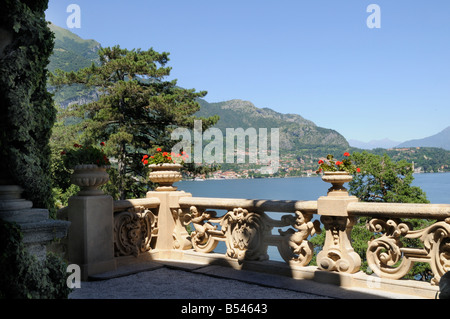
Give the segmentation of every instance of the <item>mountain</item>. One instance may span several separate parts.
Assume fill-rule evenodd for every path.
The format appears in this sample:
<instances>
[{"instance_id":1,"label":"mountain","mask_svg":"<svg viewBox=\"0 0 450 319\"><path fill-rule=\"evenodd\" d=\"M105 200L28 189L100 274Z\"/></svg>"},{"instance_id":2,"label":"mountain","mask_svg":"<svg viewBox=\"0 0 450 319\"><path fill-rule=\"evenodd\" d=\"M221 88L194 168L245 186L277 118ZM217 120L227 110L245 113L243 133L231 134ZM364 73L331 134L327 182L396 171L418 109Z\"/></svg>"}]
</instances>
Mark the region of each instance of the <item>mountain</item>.
<instances>
[{"instance_id":1,"label":"mountain","mask_svg":"<svg viewBox=\"0 0 450 319\"><path fill-rule=\"evenodd\" d=\"M450 126L438 133L429 137L407 141L396 146L396 147L400 148L415 147L433 147L442 148L446 150L450 150Z\"/></svg>"},{"instance_id":2,"label":"mountain","mask_svg":"<svg viewBox=\"0 0 450 319\"><path fill-rule=\"evenodd\" d=\"M48 66L48 70L53 73L58 69L68 72L91 66L93 62L97 65L100 61L98 52L101 47L100 43L94 40L85 40L68 30L50 23L49 27L55 36L55 41L53 53L50 57L50 62ZM54 100L59 107L66 108L72 104L79 104L88 103L98 98L98 92L94 89L87 89L81 85L74 85L55 91L51 86L48 90L54 94Z\"/></svg>"},{"instance_id":3,"label":"mountain","mask_svg":"<svg viewBox=\"0 0 450 319\"><path fill-rule=\"evenodd\" d=\"M57 68L68 72L91 66L92 63L99 63L98 51L101 47L100 43L94 40L85 40L68 30L50 23L49 27L55 35L55 43L53 53L50 58L50 62L48 68L49 72L54 72Z\"/></svg>"},{"instance_id":4,"label":"mountain","mask_svg":"<svg viewBox=\"0 0 450 319\"><path fill-rule=\"evenodd\" d=\"M224 132L229 128L241 128L245 129L252 127L257 130L260 128L267 128L269 135L271 128L280 128L280 150L287 151L295 151L299 149L307 149L319 146L333 146L345 148L350 146L343 136L335 130L318 127L313 122L308 120L297 114L285 114L279 113L269 108L259 108L249 101L235 99L233 100L215 103L209 103L204 100L200 100L201 110L195 115L207 117L218 114L221 120L214 126Z\"/></svg>"},{"instance_id":5,"label":"mountain","mask_svg":"<svg viewBox=\"0 0 450 319\"><path fill-rule=\"evenodd\" d=\"M394 147L400 143L401 142L395 141L393 141L387 138L379 140L372 140L368 142L364 142L356 140L348 140L350 146L357 148L363 149L370 150L378 148L388 149Z\"/></svg>"},{"instance_id":6,"label":"mountain","mask_svg":"<svg viewBox=\"0 0 450 319\"><path fill-rule=\"evenodd\" d=\"M298 149L309 149L316 146L336 146L346 148L350 146L344 137L336 131L319 127L312 122L296 114L282 114L268 108L259 108L250 102L237 99L218 103L210 103L200 98L201 110L195 115L208 117L216 114L220 116L220 121L215 126L225 132L229 128L245 128L253 127L257 129L262 128L267 128L270 135L270 128L280 128L280 151L294 151ZM50 28L55 33L55 45L54 52L50 59L49 71L54 72L55 69L60 68L65 71L70 71L89 66L93 63L99 63L98 50L102 47L96 40L86 40L82 39L68 30L51 24ZM55 101L60 107L64 108L73 103L87 103L99 97L95 91L87 90L80 86L70 86L55 93Z\"/></svg>"},{"instance_id":7,"label":"mountain","mask_svg":"<svg viewBox=\"0 0 450 319\"><path fill-rule=\"evenodd\" d=\"M205 100L199 99L201 109L196 115L201 116L220 115L220 120L215 126L225 132L227 128L267 128L270 137L270 128L280 128L280 172L284 174L300 174L307 170L314 171L317 167L317 160L327 154L341 154L346 151L359 151L359 149L351 149L346 139L335 130L318 127L312 122L296 114L285 114L279 113L269 108L259 108L250 102L236 99L222 102L210 103ZM50 27L55 35L55 45L53 54L50 58L49 71L53 72L59 68L65 71L70 71L89 66L93 63L99 63L98 51L102 47L96 40L85 40L67 30L51 24ZM425 171L435 171L450 170L450 152L435 148L383 150L379 148L371 152L387 152L397 160L404 159L414 162ZM78 85L73 85L56 92L53 87L49 87L49 91L54 93L55 104L64 109L72 103L82 104L98 99L98 95L95 89L90 90ZM450 126L434 138L436 144L440 147L446 143L446 149L450 149L449 143ZM388 148L387 141L383 140L381 145L378 140L374 145ZM442 143L436 143L437 139Z\"/></svg>"}]
</instances>

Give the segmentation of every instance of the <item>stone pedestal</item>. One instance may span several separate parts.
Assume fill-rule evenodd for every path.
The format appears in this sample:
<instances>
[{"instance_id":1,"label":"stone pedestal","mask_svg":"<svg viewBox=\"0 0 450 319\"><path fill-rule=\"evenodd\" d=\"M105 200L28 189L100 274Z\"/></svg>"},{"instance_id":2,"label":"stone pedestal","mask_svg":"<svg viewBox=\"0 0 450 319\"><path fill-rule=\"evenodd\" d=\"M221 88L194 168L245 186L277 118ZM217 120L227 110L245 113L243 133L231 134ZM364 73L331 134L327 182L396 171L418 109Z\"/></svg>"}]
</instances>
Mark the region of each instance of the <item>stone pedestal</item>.
<instances>
[{"instance_id":1,"label":"stone pedestal","mask_svg":"<svg viewBox=\"0 0 450 319\"><path fill-rule=\"evenodd\" d=\"M352 180L352 176L345 172L327 172L328 174L324 175L323 180L334 185L328 191L327 196L320 197L317 202L318 214L321 215L321 221L326 231L326 239L322 250L317 256L317 261L319 268L323 270L343 272L344 273L355 273L360 270L361 260L359 256L354 250L351 244L351 230L356 221L354 217L348 215L347 207L350 203L358 202L357 196L349 196L347 189L343 187L343 184Z\"/></svg>"},{"instance_id":2,"label":"stone pedestal","mask_svg":"<svg viewBox=\"0 0 450 319\"><path fill-rule=\"evenodd\" d=\"M117 269L114 257L114 245L113 198L108 195L102 195L100 196L74 196L69 198L68 209L68 218L71 223L68 235L68 254L69 262L80 266L82 281L87 280L89 276Z\"/></svg>"},{"instance_id":3,"label":"stone pedestal","mask_svg":"<svg viewBox=\"0 0 450 319\"><path fill-rule=\"evenodd\" d=\"M23 235L23 241L29 253L35 255L37 259L43 261L46 257L46 244L53 240L66 237L70 223L66 221L56 220L49 219L49 213L47 209L33 208L33 203L21 197L23 190L20 186L14 185L0 185L0 219L9 222L17 223L20 228Z\"/></svg>"},{"instance_id":4,"label":"stone pedestal","mask_svg":"<svg viewBox=\"0 0 450 319\"><path fill-rule=\"evenodd\" d=\"M160 205L158 215L158 237L155 248L161 250L166 250L179 249L183 250L192 248L191 242L188 238L189 236L185 228L182 224L179 218L179 199L182 197L191 197L192 195L183 191L151 191L146 194L146 198L157 197L160 201Z\"/></svg>"}]
</instances>

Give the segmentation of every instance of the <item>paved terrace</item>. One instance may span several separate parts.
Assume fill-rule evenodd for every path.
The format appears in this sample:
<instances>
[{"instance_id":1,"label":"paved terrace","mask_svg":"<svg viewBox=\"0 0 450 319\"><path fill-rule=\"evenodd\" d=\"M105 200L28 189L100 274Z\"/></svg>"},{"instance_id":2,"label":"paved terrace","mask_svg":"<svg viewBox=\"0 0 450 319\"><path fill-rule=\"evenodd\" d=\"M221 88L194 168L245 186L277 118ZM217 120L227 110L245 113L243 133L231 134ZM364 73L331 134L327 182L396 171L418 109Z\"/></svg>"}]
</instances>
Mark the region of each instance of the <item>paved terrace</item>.
<instances>
[{"instance_id":1,"label":"paved terrace","mask_svg":"<svg viewBox=\"0 0 450 319\"><path fill-rule=\"evenodd\" d=\"M81 288L73 291L70 295L69 299L184 299L188 300L217 299L233 299L237 300L246 299L420 299L420 297L409 294L394 293L367 288L343 288L338 285L323 283L311 280L302 280L290 278L286 276L271 274L248 270L237 270L226 266L200 263L189 263L170 260L141 260L138 264L132 256L118 264L117 270L89 277L91 280L81 283Z\"/></svg>"}]
</instances>

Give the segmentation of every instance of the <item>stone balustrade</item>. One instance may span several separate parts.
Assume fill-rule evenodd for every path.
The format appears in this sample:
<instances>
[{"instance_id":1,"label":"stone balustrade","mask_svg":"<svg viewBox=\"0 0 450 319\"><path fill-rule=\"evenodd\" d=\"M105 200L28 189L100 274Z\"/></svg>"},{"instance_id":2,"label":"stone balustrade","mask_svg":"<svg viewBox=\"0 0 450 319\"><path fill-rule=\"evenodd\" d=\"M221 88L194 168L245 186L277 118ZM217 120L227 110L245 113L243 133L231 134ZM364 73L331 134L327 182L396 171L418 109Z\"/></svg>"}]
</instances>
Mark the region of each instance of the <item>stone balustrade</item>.
<instances>
[{"instance_id":1,"label":"stone balustrade","mask_svg":"<svg viewBox=\"0 0 450 319\"><path fill-rule=\"evenodd\" d=\"M329 190L327 195L319 198L315 201L299 201L196 197L182 191L160 191L148 192L146 198L121 201L114 201L110 211L112 228L113 236L108 238L116 259L125 256L150 256L154 258L192 260L193 256L198 256L197 260L217 255L215 250L219 242L225 242L226 252L221 258L236 264L259 263L262 269L269 262L268 247L275 246L286 263L279 268L287 267L298 272L302 271L339 274L341 286L348 279L354 284L355 280L373 280L374 277L361 277L361 258L352 248L351 230L359 217L368 217L367 227L375 234L368 244L366 255L369 266L381 281L391 286L379 286L390 291L394 281L414 288L418 286L427 291L428 298L436 293L441 277L450 270L450 205L430 204L397 204L360 202L338 183ZM410 270L414 262L425 262L430 264L434 277L430 283L418 283L413 280L401 280ZM311 237L325 231L325 241L321 250L316 252L310 241ZM413 218L427 219L433 222L423 229L413 229L408 220ZM419 239L422 247L403 247L401 238ZM309 265L315 254L317 266ZM96 196L90 196L89 201L95 200ZM101 202L104 196L97 196ZM308 275L301 278L313 278Z\"/></svg>"}]
</instances>

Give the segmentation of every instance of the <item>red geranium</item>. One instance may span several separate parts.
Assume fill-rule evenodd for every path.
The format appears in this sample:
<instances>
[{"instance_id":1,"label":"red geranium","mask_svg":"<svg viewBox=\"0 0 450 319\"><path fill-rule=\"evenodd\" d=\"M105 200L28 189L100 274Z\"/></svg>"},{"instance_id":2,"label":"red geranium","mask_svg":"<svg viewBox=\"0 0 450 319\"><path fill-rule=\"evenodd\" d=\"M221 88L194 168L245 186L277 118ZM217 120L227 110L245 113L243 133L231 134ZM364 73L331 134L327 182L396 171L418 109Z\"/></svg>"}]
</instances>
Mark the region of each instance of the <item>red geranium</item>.
<instances>
[{"instance_id":1,"label":"red geranium","mask_svg":"<svg viewBox=\"0 0 450 319\"><path fill-rule=\"evenodd\" d=\"M319 167L317 171L316 172L317 174L323 171L347 171L349 174L360 173L360 169L355 167L355 166L352 162L350 153L346 151L343 155L345 158L341 161L337 161L335 160L333 155L328 155L326 161L322 160L318 160Z\"/></svg>"}]
</instances>

